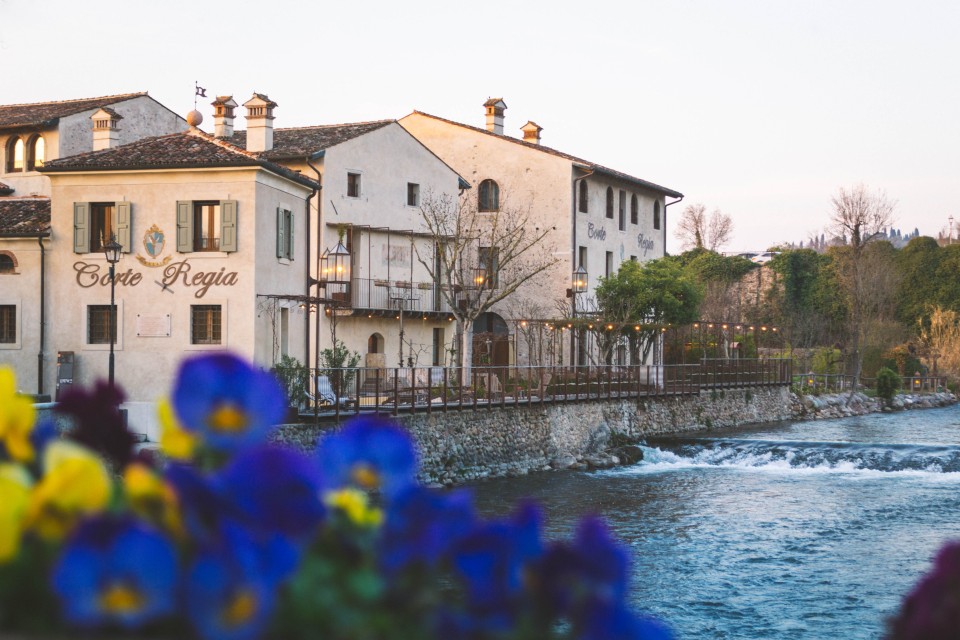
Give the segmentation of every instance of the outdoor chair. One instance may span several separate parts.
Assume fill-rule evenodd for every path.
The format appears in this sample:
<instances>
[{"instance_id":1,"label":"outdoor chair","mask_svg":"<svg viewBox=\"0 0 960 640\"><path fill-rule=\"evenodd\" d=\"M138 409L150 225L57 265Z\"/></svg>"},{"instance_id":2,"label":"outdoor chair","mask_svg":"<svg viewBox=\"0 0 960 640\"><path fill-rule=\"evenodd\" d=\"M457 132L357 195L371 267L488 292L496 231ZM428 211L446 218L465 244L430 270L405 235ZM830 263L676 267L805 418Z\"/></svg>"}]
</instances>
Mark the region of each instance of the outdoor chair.
<instances>
[{"instance_id":1,"label":"outdoor chair","mask_svg":"<svg viewBox=\"0 0 960 640\"><path fill-rule=\"evenodd\" d=\"M325 407L335 407L338 405L343 408L353 406L354 400L346 396L337 396L327 375L318 375L316 378L316 391L315 395L311 395L307 389L306 394L308 399L313 402L318 406Z\"/></svg>"}]
</instances>

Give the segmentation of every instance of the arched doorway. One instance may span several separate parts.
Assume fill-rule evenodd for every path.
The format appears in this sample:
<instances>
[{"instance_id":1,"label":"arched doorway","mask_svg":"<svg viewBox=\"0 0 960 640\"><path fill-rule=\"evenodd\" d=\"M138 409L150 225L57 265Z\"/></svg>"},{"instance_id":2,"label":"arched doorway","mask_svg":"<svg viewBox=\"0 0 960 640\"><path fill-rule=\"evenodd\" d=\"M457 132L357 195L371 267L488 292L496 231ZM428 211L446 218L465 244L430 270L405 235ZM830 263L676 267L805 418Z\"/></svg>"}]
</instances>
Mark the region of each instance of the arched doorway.
<instances>
[{"instance_id":1,"label":"arched doorway","mask_svg":"<svg viewBox=\"0 0 960 640\"><path fill-rule=\"evenodd\" d=\"M368 339L368 343L367 352L365 356L365 365L367 369L366 377L370 379L376 379L381 377L382 371L386 366L386 361L384 349L384 339L382 335L378 333L372 333Z\"/></svg>"},{"instance_id":2,"label":"arched doorway","mask_svg":"<svg viewBox=\"0 0 960 640\"><path fill-rule=\"evenodd\" d=\"M486 312L477 317L473 324L473 354L472 363L473 367L494 366L508 366L510 357L509 342L509 332L507 324L501 316L492 312Z\"/></svg>"}]
</instances>

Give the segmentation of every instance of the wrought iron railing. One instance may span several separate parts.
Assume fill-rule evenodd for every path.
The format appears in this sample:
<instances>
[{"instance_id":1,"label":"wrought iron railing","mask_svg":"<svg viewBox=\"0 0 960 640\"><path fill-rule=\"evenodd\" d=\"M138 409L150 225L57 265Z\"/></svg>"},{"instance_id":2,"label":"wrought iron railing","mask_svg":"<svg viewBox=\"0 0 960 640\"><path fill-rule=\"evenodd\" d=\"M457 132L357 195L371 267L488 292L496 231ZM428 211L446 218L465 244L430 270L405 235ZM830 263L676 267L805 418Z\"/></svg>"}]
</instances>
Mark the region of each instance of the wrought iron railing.
<instances>
[{"instance_id":1,"label":"wrought iron railing","mask_svg":"<svg viewBox=\"0 0 960 640\"><path fill-rule=\"evenodd\" d=\"M791 361L786 359L762 359L758 360L705 360L698 364L682 365L582 366L482 366L466 370L448 367L369 368L313 369L301 403L301 413L337 417L370 412L378 413L425 412L579 402L614 399L678 396L696 394L705 389L790 385L792 378Z\"/></svg>"},{"instance_id":2,"label":"wrought iron railing","mask_svg":"<svg viewBox=\"0 0 960 640\"><path fill-rule=\"evenodd\" d=\"M358 309L381 311L395 311L402 310L412 312L431 312L448 313L452 311L444 297L439 285L429 282L416 282L376 279L352 279L350 300L353 308Z\"/></svg>"}]
</instances>

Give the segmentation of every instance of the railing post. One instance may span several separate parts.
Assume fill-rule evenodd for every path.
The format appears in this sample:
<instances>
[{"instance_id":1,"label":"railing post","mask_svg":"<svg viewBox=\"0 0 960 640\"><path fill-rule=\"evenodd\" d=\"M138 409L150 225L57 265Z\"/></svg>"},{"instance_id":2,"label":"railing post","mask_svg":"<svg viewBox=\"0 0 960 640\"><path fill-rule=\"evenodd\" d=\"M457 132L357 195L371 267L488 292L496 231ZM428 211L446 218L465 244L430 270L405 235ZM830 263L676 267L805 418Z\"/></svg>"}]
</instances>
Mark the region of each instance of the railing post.
<instances>
[{"instance_id":1,"label":"railing post","mask_svg":"<svg viewBox=\"0 0 960 640\"><path fill-rule=\"evenodd\" d=\"M394 368L394 372L393 409L393 414L394 416L398 415L399 403L399 390L398 386L399 374L399 369Z\"/></svg>"}]
</instances>

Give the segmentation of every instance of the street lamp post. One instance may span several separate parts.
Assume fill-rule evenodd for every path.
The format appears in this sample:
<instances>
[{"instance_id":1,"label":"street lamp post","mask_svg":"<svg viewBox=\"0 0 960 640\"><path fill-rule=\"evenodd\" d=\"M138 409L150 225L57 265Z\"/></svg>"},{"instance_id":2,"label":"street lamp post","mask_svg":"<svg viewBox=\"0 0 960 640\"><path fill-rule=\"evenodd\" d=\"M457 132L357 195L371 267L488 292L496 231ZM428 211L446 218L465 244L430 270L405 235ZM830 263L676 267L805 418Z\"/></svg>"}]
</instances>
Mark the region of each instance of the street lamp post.
<instances>
[{"instance_id":1,"label":"street lamp post","mask_svg":"<svg viewBox=\"0 0 960 640\"><path fill-rule=\"evenodd\" d=\"M588 281L588 274L584 266L581 264L573 271L571 279L571 287L568 291L568 297L571 297L573 301L572 313L574 320L577 317L578 309L577 299L579 295L587 291ZM571 343L570 363L575 367L578 363L576 348L576 341L581 338L579 327L574 326L571 329L570 345Z\"/></svg>"},{"instance_id":2,"label":"street lamp post","mask_svg":"<svg viewBox=\"0 0 960 640\"><path fill-rule=\"evenodd\" d=\"M114 386L114 348L116 337L115 275L115 266L119 261L122 249L122 246L112 237L111 241L103 246L103 250L105 255L106 260L109 264L109 270L111 293L109 321L109 335L110 345L108 365L108 381L111 388Z\"/></svg>"}]
</instances>

